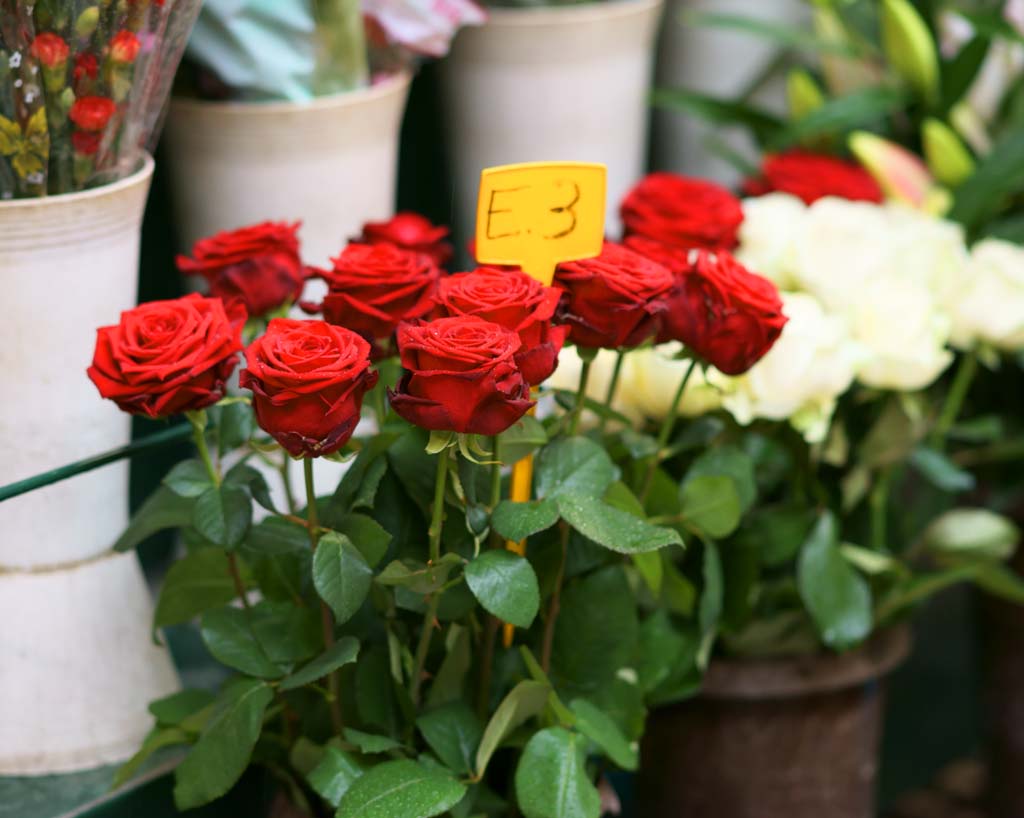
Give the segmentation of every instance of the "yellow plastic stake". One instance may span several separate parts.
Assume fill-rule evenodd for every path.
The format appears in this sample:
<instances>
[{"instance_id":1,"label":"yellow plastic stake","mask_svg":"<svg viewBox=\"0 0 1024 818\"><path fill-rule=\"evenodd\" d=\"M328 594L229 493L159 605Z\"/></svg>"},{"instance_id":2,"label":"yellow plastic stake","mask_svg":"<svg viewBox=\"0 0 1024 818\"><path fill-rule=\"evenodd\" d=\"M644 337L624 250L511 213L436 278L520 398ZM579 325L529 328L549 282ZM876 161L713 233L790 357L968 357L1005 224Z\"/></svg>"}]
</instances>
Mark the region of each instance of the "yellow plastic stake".
<instances>
[{"instance_id":1,"label":"yellow plastic stake","mask_svg":"<svg viewBox=\"0 0 1024 818\"><path fill-rule=\"evenodd\" d=\"M556 266L562 262L594 257L600 254L603 244L607 170L603 164L573 162L538 162L491 167L482 171L477 211L476 236L476 259L485 264L517 265L525 272L546 285L551 284ZM531 455L513 465L510 498L518 503L528 501L531 495L533 460ZM506 647L511 645L515 626L504 623L503 640ZM525 541L505 543L508 549L521 555L525 554Z\"/></svg>"}]
</instances>

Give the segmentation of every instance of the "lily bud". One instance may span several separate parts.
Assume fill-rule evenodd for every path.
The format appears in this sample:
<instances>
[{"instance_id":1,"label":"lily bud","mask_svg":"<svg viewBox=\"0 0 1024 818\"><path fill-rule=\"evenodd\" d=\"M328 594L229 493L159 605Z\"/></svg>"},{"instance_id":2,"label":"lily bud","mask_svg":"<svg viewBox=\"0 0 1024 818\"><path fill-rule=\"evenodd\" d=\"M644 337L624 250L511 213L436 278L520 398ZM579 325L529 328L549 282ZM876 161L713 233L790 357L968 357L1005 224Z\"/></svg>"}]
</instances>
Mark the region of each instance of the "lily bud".
<instances>
[{"instance_id":1,"label":"lily bud","mask_svg":"<svg viewBox=\"0 0 1024 818\"><path fill-rule=\"evenodd\" d=\"M91 38L98 25L100 16L98 7L91 6L84 9L79 15L75 22L74 27L75 35L82 40L87 40Z\"/></svg>"},{"instance_id":2,"label":"lily bud","mask_svg":"<svg viewBox=\"0 0 1024 818\"><path fill-rule=\"evenodd\" d=\"M794 69L788 74L786 87L787 101L791 120L798 121L823 105L825 100L824 93L813 78L805 69Z\"/></svg>"},{"instance_id":3,"label":"lily bud","mask_svg":"<svg viewBox=\"0 0 1024 818\"><path fill-rule=\"evenodd\" d=\"M922 138L925 157L929 168L939 182L954 188L961 184L974 173L975 165L974 159L956 133L942 121L930 117L924 123L922 129Z\"/></svg>"},{"instance_id":4,"label":"lily bud","mask_svg":"<svg viewBox=\"0 0 1024 818\"><path fill-rule=\"evenodd\" d=\"M927 25L909 0L883 0L881 13L883 48L888 61L900 77L930 102L936 102L939 92L939 62L935 42Z\"/></svg>"},{"instance_id":5,"label":"lily bud","mask_svg":"<svg viewBox=\"0 0 1024 818\"><path fill-rule=\"evenodd\" d=\"M911 152L892 142L867 132L856 132L849 137L850 149L861 163L876 180L888 198L922 211L939 215L949 209L950 199L948 193L936 185L925 163Z\"/></svg>"}]
</instances>

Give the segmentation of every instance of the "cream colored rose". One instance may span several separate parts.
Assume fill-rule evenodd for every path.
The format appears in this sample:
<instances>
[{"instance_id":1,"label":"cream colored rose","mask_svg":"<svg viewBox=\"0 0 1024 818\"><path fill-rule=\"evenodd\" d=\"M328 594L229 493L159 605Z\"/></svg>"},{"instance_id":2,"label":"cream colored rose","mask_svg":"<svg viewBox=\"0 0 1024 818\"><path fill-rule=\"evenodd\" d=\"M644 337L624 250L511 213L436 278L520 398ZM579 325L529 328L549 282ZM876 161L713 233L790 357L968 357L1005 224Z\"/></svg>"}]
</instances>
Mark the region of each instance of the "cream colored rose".
<instances>
[{"instance_id":1,"label":"cream colored rose","mask_svg":"<svg viewBox=\"0 0 1024 818\"><path fill-rule=\"evenodd\" d=\"M860 354L842 319L825 311L817 299L806 293L783 293L784 312L789 319L774 347L744 375L720 381L724 392L723 405L739 423L746 425L756 419L788 421L810 442L819 442L825 438L838 398L851 386Z\"/></svg>"},{"instance_id":2,"label":"cream colored rose","mask_svg":"<svg viewBox=\"0 0 1024 818\"><path fill-rule=\"evenodd\" d=\"M742 204L744 219L738 234L740 245L735 255L748 269L770 279L783 289L791 288L794 284L793 272L795 267L795 240L800 233L802 224L807 208L799 198L783 193L774 193L763 196L745 199Z\"/></svg>"},{"instance_id":3,"label":"cream colored rose","mask_svg":"<svg viewBox=\"0 0 1024 818\"><path fill-rule=\"evenodd\" d=\"M890 252L878 273L888 278L908 279L925 284L940 304L944 303L950 293L958 284L969 259L964 231L961 225L897 204L889 204L884 207L890 234Z\"/></svg>"},{"instance_id":4,"label":"cream colored rose","mask_svg":"<svg viewBox=\"0 0 1024 818\"><path fill-rule=\"evenodd\" d=\"M682 349L681 345L673 342L653 348L639 349L629 354L625 361L617 408L629 415L639 415L660 421L668 414L679 386L690 364L690 360L675 360L674 356ZM707 378L699 365L691 375L679 406L679 415L687 417L695 417L717 409L721 404L721 389L709 382L708 378L726 379L724 375L712 369Z\"/></svg>"},{"instance_id":5,"label":"cream colored rose","mask_svg":"<svg viewBox=\"0 0 1024 818\"><path fill-rule=\"evenodd\" d=\"M592 400L605 404L617 357L617 352L601 349L593 360L588 377L586 395ZM551 388L569 391L574 393L578 390L582 367L582 362L575 347L570 345L565 347L560 353L556 370L544 385ZM637 423L641 418L639 411L627 400L623 398L625 362L612 408ZM593 425L598 418L591 412L585 412L582 417L582 421L585 426Z\"/></svg>"},{"instance_id":6,"label":"cream colored rose","mask_svg":"<svg viewBox=\"0 0 1024 818\"><path fill-rule=\"evenodd\" d=\"M981 341L1006 351L1014 351L1024 348L1024 248L1002 240L989 239L976 244L958 286L949 296L948 305L952 321L952 336L954 344L967 350Z\"/></svg>"}]
</instances>

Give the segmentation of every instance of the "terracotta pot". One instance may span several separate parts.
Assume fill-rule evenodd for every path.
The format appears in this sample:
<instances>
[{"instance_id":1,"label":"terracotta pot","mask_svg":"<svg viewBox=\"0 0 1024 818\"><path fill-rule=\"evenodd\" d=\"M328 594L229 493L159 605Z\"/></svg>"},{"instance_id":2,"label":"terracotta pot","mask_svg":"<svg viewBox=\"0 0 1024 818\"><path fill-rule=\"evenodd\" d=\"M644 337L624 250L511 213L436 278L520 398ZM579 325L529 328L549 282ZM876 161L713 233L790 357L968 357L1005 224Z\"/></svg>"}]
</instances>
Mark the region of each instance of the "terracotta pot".
<instances>
[{"instance_id":1,"label":"terracotta pot","mask_svg":"<svg viewBox=\"0 0 1024 818\"><path fill-rule=\"evenodd\" d=\"M714 660L708 669L701 695L687 702L651 713L643 743L638 797L643 818L873 818L877 756L882 723L883 677L907 655L910 643L909 630L900 628L880 634L861 648L840 656L830 654L777 660Z\"/></svg>"}]
</instances>

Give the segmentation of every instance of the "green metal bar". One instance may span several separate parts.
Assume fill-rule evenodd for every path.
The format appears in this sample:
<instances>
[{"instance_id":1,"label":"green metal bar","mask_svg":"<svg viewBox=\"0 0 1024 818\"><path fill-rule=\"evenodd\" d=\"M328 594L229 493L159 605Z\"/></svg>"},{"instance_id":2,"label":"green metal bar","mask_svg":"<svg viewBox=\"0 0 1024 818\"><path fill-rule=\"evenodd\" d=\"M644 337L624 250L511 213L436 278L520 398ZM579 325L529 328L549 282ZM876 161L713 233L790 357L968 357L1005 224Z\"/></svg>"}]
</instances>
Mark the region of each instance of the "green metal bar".
<instances>
[{"instance_id":1,"label":"green metal bar","mask_svg":"<svg viewBox=\"0 0 1024 818\"><path fill-rule=\"evenodd\" d=\"M0 487L0 502L104 466L113 462L138 455L173 443L185 441L191 437L193 431L190 424L184 423L141 438L125 446L73 463Z\"/></svg>"}]
</instances>

